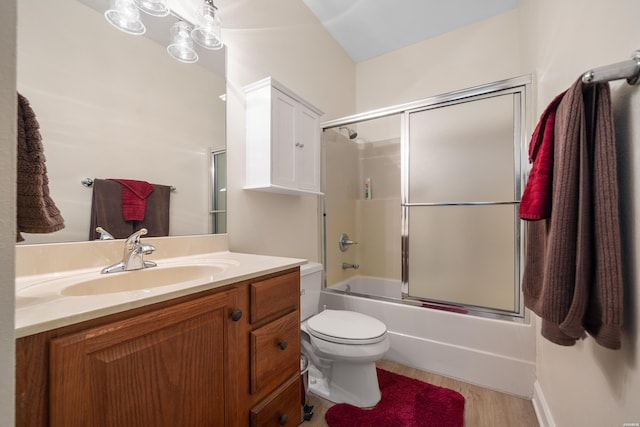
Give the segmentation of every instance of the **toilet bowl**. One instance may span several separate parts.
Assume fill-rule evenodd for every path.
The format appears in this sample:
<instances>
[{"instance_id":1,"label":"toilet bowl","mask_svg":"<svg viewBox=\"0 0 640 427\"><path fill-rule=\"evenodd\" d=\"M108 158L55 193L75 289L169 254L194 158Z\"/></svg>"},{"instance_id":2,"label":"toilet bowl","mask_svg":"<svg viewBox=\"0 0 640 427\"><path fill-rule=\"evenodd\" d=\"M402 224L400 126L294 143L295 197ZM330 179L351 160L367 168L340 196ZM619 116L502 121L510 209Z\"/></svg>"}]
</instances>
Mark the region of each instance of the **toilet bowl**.
<instances>
[{"instance_id":1,"label":"toilet bowl","mask_svg":"<svg viewBox=\"0 0 640 427\"><path fill-rule=\"evenodd\" d=\"M360 407L371 407L378 403L381 396L378 383L375 362L383 357L389 348L389 341L385 324L377 319L363 314L346 310L334 310L326 309L319 312L319 299L321 288L321 265L315 262L301 266L301 350L309 361L308 382L310 391L335 403L347 403Z\"/></svg>"}]
</instances>

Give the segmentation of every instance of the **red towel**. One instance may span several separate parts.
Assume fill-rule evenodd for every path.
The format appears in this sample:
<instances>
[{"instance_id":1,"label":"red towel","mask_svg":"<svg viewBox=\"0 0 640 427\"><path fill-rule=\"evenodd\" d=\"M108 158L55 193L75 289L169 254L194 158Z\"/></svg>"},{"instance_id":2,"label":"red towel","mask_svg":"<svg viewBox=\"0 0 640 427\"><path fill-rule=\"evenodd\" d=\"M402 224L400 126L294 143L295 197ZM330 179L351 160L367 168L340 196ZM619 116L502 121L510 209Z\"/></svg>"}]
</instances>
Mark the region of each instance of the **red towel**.
<instances>
[{"instance_id":1,"label":"red towel","mask_svg":"<svg viewBox=\"0 0 640 427\"><path fill-rule=\"evenodd\" d=\"M553 175L554 151L554 131L556 110L566 91L555 97L542 114L530 141L529 150L529 161L533 164L519 207L519 217L524 220L540 220L550 218L552 209L551 199Z\"/></svg>"},{"instance_id":2,"label":"red towel","mask_svg":"<svg viewBox=\"0 0 640 427\"><path fill-rule=\"evenodd\" d=\"M146 198L153 192L154 188L151 184L145 181L140 181L124 179L109 179L111 180L120 183L122 187L122 206L123 216L125 221L140 221L144 220L146 205Z\"/></svg>"}]
</instances>

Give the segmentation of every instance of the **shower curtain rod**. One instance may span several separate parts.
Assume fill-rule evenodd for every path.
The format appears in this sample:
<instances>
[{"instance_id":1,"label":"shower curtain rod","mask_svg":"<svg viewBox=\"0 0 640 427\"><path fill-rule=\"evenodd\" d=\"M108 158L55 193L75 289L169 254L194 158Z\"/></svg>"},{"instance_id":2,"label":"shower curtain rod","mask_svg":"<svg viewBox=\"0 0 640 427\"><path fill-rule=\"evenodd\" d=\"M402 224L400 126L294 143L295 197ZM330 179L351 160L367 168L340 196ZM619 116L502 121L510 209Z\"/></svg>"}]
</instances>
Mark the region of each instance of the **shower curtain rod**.
<instances>
[{"instance_id":1,"label":"shower curtain rod","mask_svg":"<svg viewBox=\"0 0 640 427\"><path fill-rule=\"evenodd\" d=\"M630 60L625 61L593 69L584 73L582 77L582 81L587 84L592 83L606 82L611 80L626 79L629 84L636 85L640 83L640 50L636 50L632 55Z\"/></svg>"}]
</instances>

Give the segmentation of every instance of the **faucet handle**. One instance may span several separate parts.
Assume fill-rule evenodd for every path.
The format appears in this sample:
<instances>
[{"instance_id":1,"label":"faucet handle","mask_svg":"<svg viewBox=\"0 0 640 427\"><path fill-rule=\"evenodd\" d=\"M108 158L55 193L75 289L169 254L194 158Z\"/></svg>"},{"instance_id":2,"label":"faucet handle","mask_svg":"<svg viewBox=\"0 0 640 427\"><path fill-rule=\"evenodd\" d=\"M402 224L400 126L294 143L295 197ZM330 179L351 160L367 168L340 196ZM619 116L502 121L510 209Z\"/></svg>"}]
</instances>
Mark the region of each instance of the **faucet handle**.
<instances>
[{"instance_id":1,"label":"faucet handle","mask_svg":"<svg viewBox=\"0 0 640 427\"><path fill-rule=\"evenodd\" d=\"M350 245L358 244L358 242L354 241L349 238L348 234L345 233L341 234L340 239L338 243L341 251L344 252L347 250Z\"/></svg>"},{"instance_id":2,"label":"faucet handle","mask_svg":"<svg viewBox=\"0 0 640 427\"><path fill-rule=\"evenodd\" d=\"M125 245L130 246L135 245L140 243L140 240L141 236L146 235L149 231L145 228L141 228L141 229L135 232L129 236L126 240Z\"/></svg>"},{"instance_id":3,"label":"faucet handle","mask_svg":"<svg viewBox=\"0 0 640 427\"><path fill-rule=\"evenodd\" d=\"M102 227L101 226L97 226L95 230L96 232L100 234L98 240L114 240L114 236Z\"/></svg>"}]
</instances>

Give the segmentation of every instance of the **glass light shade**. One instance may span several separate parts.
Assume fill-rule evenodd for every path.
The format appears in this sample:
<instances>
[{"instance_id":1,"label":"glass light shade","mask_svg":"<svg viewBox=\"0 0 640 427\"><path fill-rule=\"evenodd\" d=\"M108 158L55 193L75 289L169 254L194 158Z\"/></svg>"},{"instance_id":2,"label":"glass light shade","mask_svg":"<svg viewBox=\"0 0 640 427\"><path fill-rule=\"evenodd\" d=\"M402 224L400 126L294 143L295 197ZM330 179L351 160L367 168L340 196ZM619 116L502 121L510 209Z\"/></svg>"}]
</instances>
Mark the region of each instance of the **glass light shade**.
<instances>
[{"instance_id":1,"label":"glass light shade","mask_svg":"<svg viewBox=\"0 0 640 427\"><path fill-rule=\"evenodd\" d=\"M170 9L166 6L166 0L134 0L137 7L144 12L148 14L153 16L162 17L166 16L170 13Z\"/></svg>"},{"instance_id":2,"label":"glass light shade","mask_svg":"<svg viewBox=\"0 0 640 427\"><path fill-rule=\"evenodd\" d=\"M187 63L193 63L198 60L198 56L196 52L193 48L193 41L190 36L192 26L183 21L176 22L178 23L173 24L170 30L171 38L170 44L167 48L168 53L173 57L179 61Z\"/></svg>"},{"instance_id":3,"label":"glass light shade","mask_svg":"<svg viewBox=\"0 0 640 427\"><path fill-rule=\"evenodd\" d=\"M118 29L129 34L140 35L145 33L146 29L140 18L139 10L138 9L132 0L111 0L111 8L105 12L105 17L109 23Z\"/></svg>"},{"instance_id":4,"label":"glass light shade","mask_svg":"<svg viewBox=\"0 0 640 427\"><path fill-rule=\"evenodd\" d=\"M191 36L196 43L201 46L208 49L220 49L223 45L221 41L221 24L216 12L216 7L206 3L198 9L196 15L197 19L195 28L191 31Z\"/></svg>"}]
</instances>

